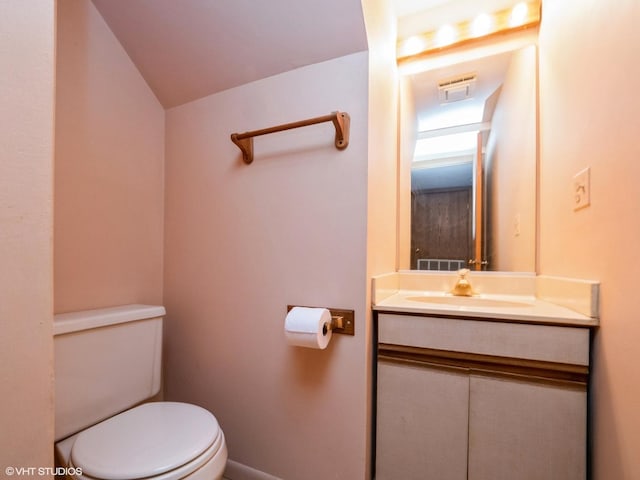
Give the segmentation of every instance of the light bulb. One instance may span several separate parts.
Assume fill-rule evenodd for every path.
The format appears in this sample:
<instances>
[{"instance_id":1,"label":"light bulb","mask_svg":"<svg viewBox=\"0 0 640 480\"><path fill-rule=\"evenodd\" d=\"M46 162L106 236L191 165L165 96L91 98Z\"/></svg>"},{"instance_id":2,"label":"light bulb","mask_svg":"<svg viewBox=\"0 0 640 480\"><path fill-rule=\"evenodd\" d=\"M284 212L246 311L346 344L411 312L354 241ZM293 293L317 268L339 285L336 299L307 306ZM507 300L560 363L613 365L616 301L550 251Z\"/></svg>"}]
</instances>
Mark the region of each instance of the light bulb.
<instances>
[{"instance_id":1,"label":"light bulb","mask_svg":"<svg viewBox=\"0 0 640 480\"><path fill-rule=\"evenodd\" d=\"M452 44L455 40L457 36L457 30L452 26L447 24L440 27L436 34L436 45L440 47Z\"/></svg>"},{"instance_id":2,"label":"light bulb","mask_svg":"<svg viewBox=\"0 0 640 480\"><path fill-rule=\"evenodd\" d=\"M412 36L404 41L402 48L402 56L409 56L414 55L421 52L426 49L426 42L423 37L417 36Z\"/></svg>"},{"instance_id":3,"label":"light bulb","mask_svg":"<svg viewBox=\"0 0 640 480\"><path fill-rule=\"evenodd\" d=\"M484 13L477 16L473 21L471 25L471 34L473 37L477 37L485 35L489 33L492 29L493 23L493 18L489 15Z\"/></svg>"},{"instance_id":4,"label":"light bulb","mask_svg":"<svg viewBox=\"0 0 640 480\"><path fill-rule=\"evenodd\" d=\"M513 7L509 21L509 26L514 27L521 25L525 22L528 12L528 5L524 2L520 2Z\"/></svg>"}]
</instances>

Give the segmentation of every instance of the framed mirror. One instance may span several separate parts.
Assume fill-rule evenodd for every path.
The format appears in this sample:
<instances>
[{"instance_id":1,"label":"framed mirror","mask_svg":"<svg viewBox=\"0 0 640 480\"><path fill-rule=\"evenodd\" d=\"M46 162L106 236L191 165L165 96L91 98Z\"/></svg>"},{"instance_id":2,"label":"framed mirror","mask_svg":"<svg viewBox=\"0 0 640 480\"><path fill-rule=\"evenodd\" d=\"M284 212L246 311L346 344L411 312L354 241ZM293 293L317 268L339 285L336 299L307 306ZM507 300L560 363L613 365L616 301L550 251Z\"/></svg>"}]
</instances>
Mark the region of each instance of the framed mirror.
<instances>
[{"instance_id":1,"label":"framed mirror","mask_svg":"<svg viewBox=\"0 0 640 480\"><path fill-rule=\"evenodd\" d=\"M455 270L462 268L477 270L535 272L536 241L537 103L537 48L532 44L523 47L450 63L434 62L433 68L403 77L401 84L400 147L401 158L400 269Z\"/></svg>"}]
</instances>

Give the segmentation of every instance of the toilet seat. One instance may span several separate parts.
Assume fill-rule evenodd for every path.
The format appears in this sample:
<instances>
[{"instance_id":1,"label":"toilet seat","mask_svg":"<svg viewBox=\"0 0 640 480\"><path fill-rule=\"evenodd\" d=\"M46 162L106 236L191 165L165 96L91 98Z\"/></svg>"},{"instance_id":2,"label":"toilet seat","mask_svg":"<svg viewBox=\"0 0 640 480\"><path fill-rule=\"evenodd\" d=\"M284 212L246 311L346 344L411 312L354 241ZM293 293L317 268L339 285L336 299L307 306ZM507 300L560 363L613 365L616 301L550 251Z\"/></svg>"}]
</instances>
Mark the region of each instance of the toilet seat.
<instances>
[{"instance_id":1,"label":"toilet seat","mask_svg":"<svg viewBox=\"0 0 640 480\"><path fill-rule=\"evenodd\" d=\"M82 469L82 478L106 480L133 480L151 477L155 480L175 480L183 478L203 466L215 456L224 442L224 436L214 416L206 410L195 405L173 402L155 402L141 405L102 422L80 433L73 444L69 466Z\"/></svg>"}]
</instances>

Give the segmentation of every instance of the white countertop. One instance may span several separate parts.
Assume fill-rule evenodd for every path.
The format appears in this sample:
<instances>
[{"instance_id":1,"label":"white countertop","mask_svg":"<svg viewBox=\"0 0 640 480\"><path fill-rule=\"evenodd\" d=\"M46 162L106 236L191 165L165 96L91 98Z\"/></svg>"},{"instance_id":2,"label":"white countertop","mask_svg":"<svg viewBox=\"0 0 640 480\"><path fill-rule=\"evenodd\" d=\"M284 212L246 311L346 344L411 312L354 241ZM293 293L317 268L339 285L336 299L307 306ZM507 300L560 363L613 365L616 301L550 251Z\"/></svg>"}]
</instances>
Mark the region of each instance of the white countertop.
<instances>
[{"instance_id":1,"label":"white countertop","mask_svg":"<svg viewBox=\"0 0 640 480\"><path fill-rule=\"evenodd\" d=\"M456 297L440 292L408 290L401 290L376 303L372 308L377 311L435 315L448 315L473 318L482 318L522 322L570 326L591 327L599 326L598 319L578 313L568 308L546 301L538 299L533 296L481 294L470 297ZM437 303L439 299L448 302L456 302L455 304ZM414 299L426 296L427 302ZM467 299L470 305L465 305Z\"/></svg>"}]
</instances>

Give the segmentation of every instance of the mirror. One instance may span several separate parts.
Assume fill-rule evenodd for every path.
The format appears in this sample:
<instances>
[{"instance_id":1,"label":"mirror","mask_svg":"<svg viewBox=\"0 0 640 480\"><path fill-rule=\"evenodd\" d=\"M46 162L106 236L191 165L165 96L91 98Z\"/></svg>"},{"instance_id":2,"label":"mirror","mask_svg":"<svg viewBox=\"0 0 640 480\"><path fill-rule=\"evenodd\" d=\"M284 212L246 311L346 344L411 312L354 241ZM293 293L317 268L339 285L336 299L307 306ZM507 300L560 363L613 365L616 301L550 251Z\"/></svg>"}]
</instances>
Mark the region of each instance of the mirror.
<instances>
[{"instance_id":1,"label":"mirror","mask_svg":"<svg viewBox=\"0 0 640 480\"><path fill-rule=\"evenodd\" d=\"M401 165L401 236L400 269L453 270L468 268L475 270L535 272L537 137L537 50L534 44L520 48L446 65L403 77L401 88L400 142Z\"/></svg>"}]
</instances>

